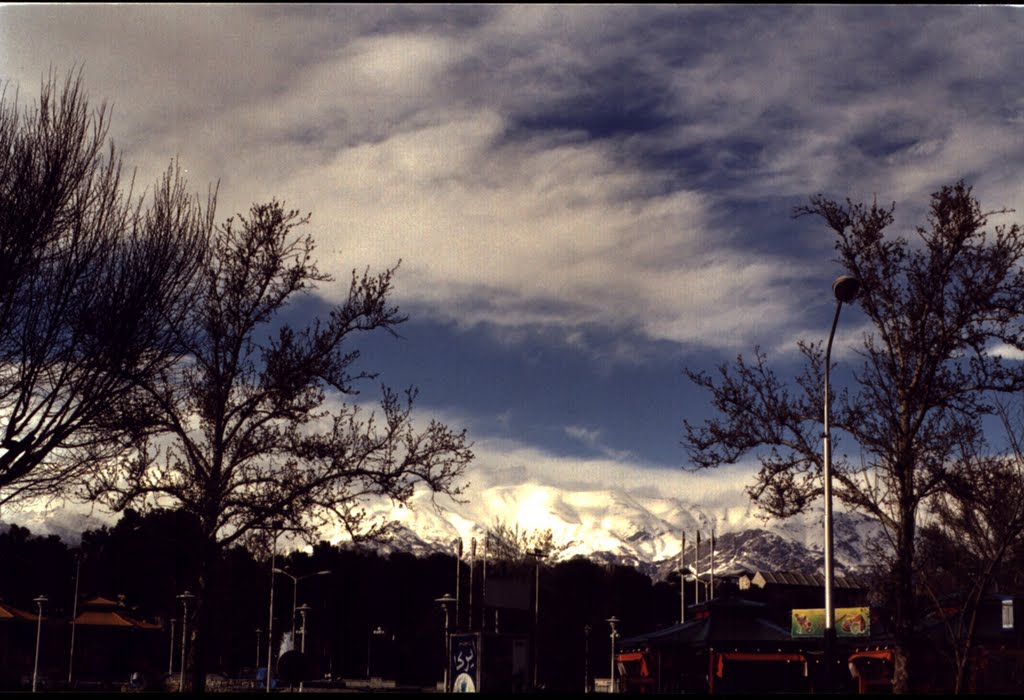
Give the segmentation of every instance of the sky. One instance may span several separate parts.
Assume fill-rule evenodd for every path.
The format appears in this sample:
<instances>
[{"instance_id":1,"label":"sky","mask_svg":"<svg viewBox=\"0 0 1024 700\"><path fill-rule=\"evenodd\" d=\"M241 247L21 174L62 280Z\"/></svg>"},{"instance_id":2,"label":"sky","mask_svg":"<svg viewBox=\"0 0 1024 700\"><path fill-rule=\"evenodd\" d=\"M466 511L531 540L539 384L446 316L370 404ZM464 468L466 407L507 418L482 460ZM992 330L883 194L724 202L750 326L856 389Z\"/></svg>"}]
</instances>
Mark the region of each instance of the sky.
<instances>
[{"instance_id":1,"label":"sky","mask_svg":"<svg viewBox=\"0 0 1024 700\"><path fill-rule=\"evenodd\" d=\"M0 78L20 101L34 100L46 74L79 69L92 102L113 107L111 132L139 189L150 186L175 157L196 192L218 187L218 221L273 198L310 214L319 267L337 278L292 309L297 318L322 311L340 299L352 270L398 268L394 299L410 317L398 340L385 335L361 340L365 365L392 387L419 386L418 414L466 428L477 452L470 479L485 484L508 474L566 485L607 485L696 499L711 485L741 495L753 462L711 477L687 474L682 424L709 416L708 397L688 383L683 368L706 369L761 347L782 375L795 370L797 339L822 340L835 310L830 283L842 274L821 221L791 216L813 194L897 204L897 230L912 231L934 190L965 178L987 209L1024 208L1024 10L1003 6L625 5L12 5L0 6ZM840 363L864 329L864 318L848 306L835 342Z\"/></svg>"}]
</instances>

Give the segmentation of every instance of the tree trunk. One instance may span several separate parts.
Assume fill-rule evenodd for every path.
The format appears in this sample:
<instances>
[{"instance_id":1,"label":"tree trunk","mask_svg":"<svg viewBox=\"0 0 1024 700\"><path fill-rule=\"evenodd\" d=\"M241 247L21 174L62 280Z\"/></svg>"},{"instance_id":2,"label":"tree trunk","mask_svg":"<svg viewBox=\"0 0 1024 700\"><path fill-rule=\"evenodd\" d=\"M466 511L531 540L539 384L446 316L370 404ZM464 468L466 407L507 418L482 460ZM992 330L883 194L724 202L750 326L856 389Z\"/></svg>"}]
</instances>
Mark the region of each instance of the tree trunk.
<instances>
[{"instance_id":1,"label":"tree trunk","mask_svg":"<svg viewBox=\"0 0 1024 700\"><path fill-rule=\"evenodd\" d=\"M186 675L186 692L204 693L206 689L206 678L209 671L209 665L212 631L214 627L213 604L212 597L216 589L214 582L219 562L219 547L214 536L208 536L200 545L203 553L200 557L195 614L192 629L189 654L189 671Z\"/></svg>"},{"instance_id":2,"label":"tree trunk","mask_svg":"<svg viewBox=\"0 0 1024 700\"><path fill-rule=\"evenodd\" d=\"M913 691L913 653L915 613L915 600L913 574L915 521L913 509L905 508L898 535L895 575L895 613L893 694L905 694Z\"/></svg>"}]
</instances>

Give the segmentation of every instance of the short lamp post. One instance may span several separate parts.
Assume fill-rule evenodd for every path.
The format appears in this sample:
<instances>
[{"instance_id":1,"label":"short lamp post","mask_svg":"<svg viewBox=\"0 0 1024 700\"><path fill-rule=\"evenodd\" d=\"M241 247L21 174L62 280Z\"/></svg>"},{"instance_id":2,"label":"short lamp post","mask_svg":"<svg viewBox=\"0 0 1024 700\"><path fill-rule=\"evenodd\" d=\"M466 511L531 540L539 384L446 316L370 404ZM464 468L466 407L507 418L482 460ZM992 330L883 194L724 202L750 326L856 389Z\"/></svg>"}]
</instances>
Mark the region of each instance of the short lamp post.
<instances>
[{"instance_id":1,"label":"short lamp post","mask_svg":"<svg viewBox=\"0 0 1024 700\"><path fill-rule=\"evenodd\" d=\"M177 618L170 618L170 642L169 655L168 676L173 675L173 669L174 651L176 639L176 628Z\"/></svg>"},{"instance_id":2,"label":"short lamp post","mask_svg":"<svg viewBox=\"0 0 1024 700\"><path fill-rule=\"evenodd\" d=\"M386 631L381 626L377 626L370 634L368 638L367 651L367 678L369 681L372 677L372 653L374 638L380 638L386 636Z\"/></svg>"},{"instance_id":3,"label":"short lamp post","mask_svg":"<svg viewBox=\"0 0 1024 700\"><path fill-rule=\"evenodd\" d=\"M261 652L261 645L262 629L256 627L255 631L256 645L255 668L260 668Z\"/></svg>"},{"instance_id":4,"label":"short lamp post","mask_svg":"<svg viewBox=\"0 0 1024 700\"><path fill-rule=\"evenodd\" d=\"M605 621L610 625L611 631L610 637L611 641L610 684L609 692L613 693L617 692L615 679L616 671L615 649L617 635L617 625L620 621L617 617L613 616Z\"/></svg>"},{"instance_id":5,"label":"short lamp post","mask_svg":"<svg viewBox=\"0 0 1024 700\"><path fill-rule=\"evenodd\" d=\"M35 649L34 666L32 680L32 693L37 692L41 633L41 628L43 616L43 605L48 602L48 598L42 594L32 600L37 604L38 609L36 642Z\"/></svg>"},{"instance_id":6,"label":"short lamp post","mask_svg":"<svg viewBox=\"0 0 1024 700\"><path fill-rule=\"evenodd\" d=\"M312 608L305 604L297 608L297 612L301 615L302 624L301 625L301 635L302 639L300 647L300 651L304 660L305 655L307 623L307 614ZM299 693L304 692L304 685L303 680L300 679L299 688Z\"/></svg>"},{"instance_id":7,"label":"short lamp post","mask_svg":"<svg viewBox=\"0 0 1024 700\"><path fill-rule=\"evenodd\" d=\"M589 624L584 626L584 693L590 693L589 661L589 639L592 628Z\"/></svg>"},{"instance_id":8,"label":"short lamp post","mask_svg":"<svg viewBox=\"0 0 1024 700\"><path fill-rule=\"evenodd\" d=\"M830 690L832 686L836 636L834 627L835 613L834 588L834 542L833 521L832 468L830 434L830 397L829 380L832 345L842 305L851 302L857 295L860 285L858 278L843 274L833 282L833 293L837 301L835 313L828 338L825 357L824 374L823 450L824 466L823 470L825 509L824 524L825 536L824 549L825 561L825 618L824 645L826 669L826 681Z\"/></svg>"},{"instance_id":9,"label":"short lamp post","mask_svg":"<svg viewBox=\"0 0 1024 700\"><path fill-rule=\"evenodd\" d=\"M539 579L541 559L546 555L543 550L539 548L535 548L529 552L535 561L535 590L533 632L533 687L536 689L539 683L539 672L540 646L539 642L540 638L539 619Z\"/></svg>"},{"instance_id":10,"label":"short lamp post","mask_svg":"<svg viewBox=\"0 0 1024 700\"><path fill-rule=\"evenodd\" d=\"M444 627L444 652L445 656L444 661L443 684L445 694L449 691L449 677L450 651L449 618L449 611L451 606L455 601L454 597L446 593L445 595L435 600L435 602L441 605L444 611L445 618Z\"/></svg>"},{"instance_id":11,"label":"short lamp post","mask_svg":"<svg viewBox=\"0 0 1024 700\"><path fill-rule=\"evenodd\" d=\"M179 692L185 692L185 678L187 662L186 646L188 629L188 609L190 601L197 597L187 590L183 593L178 595L177 598L182 601L183 606L182 629L181 654L181 666L179 686Z\"/></svg>"}]
</instances>

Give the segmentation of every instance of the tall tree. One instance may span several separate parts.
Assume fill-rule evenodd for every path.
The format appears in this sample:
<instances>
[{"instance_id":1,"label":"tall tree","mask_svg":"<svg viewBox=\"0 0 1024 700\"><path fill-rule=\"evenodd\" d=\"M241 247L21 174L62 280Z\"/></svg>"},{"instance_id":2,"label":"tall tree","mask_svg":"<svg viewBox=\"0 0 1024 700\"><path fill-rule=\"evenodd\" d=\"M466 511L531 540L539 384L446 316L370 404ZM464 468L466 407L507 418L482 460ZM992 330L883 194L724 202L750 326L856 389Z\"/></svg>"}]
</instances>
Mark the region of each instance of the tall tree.
<instances>
[{"instance_id":1,"label":"tall tree","mask_svg":"<svg viewBox=\"0 0 1024 700\"><path fill-rule=\"evenodd\" d=\"M281 527L315 538L322 525L342 525L354 538L379 534L388 524L369 520L363 507L367 498L387 498L406 504L419 484L436 493L458 494L461 476L472 455L465 436L434 420L420 430L412 418L413 389L403 394L384 388L379 413L369 413L344 399L374 375L357 369L360 352L351 347L352 336L377 329L391 332L406 319L390 302L393 271L352 276L347 297L326 317L297 330L280 319L287 305L301 300L302 293L329 278L313 264L313 240L297 232L309 219L274 202L251 207L249 215L229 220L216 231L199 289L177 333L187 349L187 360L164 371L157 381L141 382L140 408L162 436L145 443L137 461L111 465L90 492L117 509L156 502L172 504L197 518L202 535L193 660L193 690L204 688L206 655L201 643L210 618L203 597L212 587L213 565L222 549L278 522Z\"/></svg>"},{"instance_id":2,"label":"tall tree","mask_svg":"<svg viewBox=\"0 0 1024 700\"><path fill-rule=\"evenodd\" d=\"M987 217L963 181L932 194L927 226L916 229L916 240L888 234L895 207L837 202L818 195L795 214L820 216L836 237L837 263L861 282L858 304L871 324L858 351L861 361L851 389L842 391L833 403L831 424L854 442L858 456L837 455L832 465L836 496L847 505L876 517L881 524L892 552L892 598L896 609L894 690L906 693L911 687L911 656L915 615L914 563L917 514L925 501L947 489L966 445L976 445L982 436L982 418L994 411L989 392L1018 392L1024 385L1024 365L1003 359L999 350L1024 351L1021 316L1024 306L1024 234L1017 224L987 232ZM697 469L735 462L748 451L758 451L761 469L750 492L772 515L787 516L806 510L822 492L821 420L824 355L821 343L799 343L806 365L793 386L782 381L770 370L766 356L757 349L752 363L740 356L733 365L723 364L715 375L687 370L692 381L709 391L718 416L698 425L686 423L683 442Z\"/></svg>"},{"instance_id":3,"label":"tall tree","mask_svg":"<svg viewBox=\"0 0 1024 700\"><path fill-rule=\"evenodd\" d=\"M61 87L52 75L42 86L38 104L21 112L17 100L0 93L0 505L20 498L57 493L98 459L110 456L124 446L135 429L132 413L123 403L136 380L176 360L177 341L170 329L180 315L212 224L212 198L206 209L188 195L174 165L156 186L148 203L122 188L121 163L112 142L107 141L108 121L105 106L92 111L78 75L69 75Z\"/></svg>"},{"instance_id":4,"label":"tall tree","mask_svg":"<svg viewBox=\"0 0 1024 700\"><path fill-rule=\"evenodd\" d=\"M1005 455L968 450L949 477L948 488L934 495L927 504L929 517L921 532L922 555L918 568L923 587L934 603L945 631L952 663L954 691L958 693L966 689L967 668L974 652L978 617L985 598L1000 582L1002 566L1024 542L1024 446L1020 419L1012 420L1008 410L1000 404L997 409L1009 437L1010 453ZM944 596L956 599L956 614L945 614Z\"/></svg>"}]
</instances>

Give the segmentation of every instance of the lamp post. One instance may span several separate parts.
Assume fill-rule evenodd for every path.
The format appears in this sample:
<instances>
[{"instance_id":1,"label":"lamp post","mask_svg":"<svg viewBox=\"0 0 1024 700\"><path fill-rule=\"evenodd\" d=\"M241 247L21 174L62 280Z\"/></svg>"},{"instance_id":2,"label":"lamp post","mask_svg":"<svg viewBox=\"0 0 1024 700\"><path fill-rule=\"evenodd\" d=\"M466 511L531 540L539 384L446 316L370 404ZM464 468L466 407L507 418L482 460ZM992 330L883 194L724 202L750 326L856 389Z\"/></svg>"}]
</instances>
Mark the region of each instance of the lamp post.
<instances>
[{"instance_id":1,"label":"lamp post","mask_svg":"<svg viewBox=\"0 0 1024 700\"><path fill-rule=\"evenodd\" d=\"M273 646L273 625L274 575L276 563L276 545L278 534L282 527L283 523L279 520L274 520L270 526L272 541L271 574L270 578L269 603L269 614L267 634L268 640L267 639L268 646L266 680L265 689L267 693L271 692L272 684Z\"/></svg>"},{"instance_id":2,"label":"lamp post","mask_svg":"<svg viewBox=\"0 0 1024 700\"><path fill-rule=\"evenodd\" d=\"M373 641L376 638L380 638L386 636L386 631L381 626L377 626L370 634L368 638L367 665L367 678L368 680L372 678L372 665L371 665Z\"/></svg>"},{"instance_id":3,"label":"lamp post","mask_svg":"<svg viewBox=\"0 0 1024 700\"><path fill-rule=\"evenodd\" d=\"M301 615L302 622L301 629L301 633L302 639L300 647L300 652L304 660L305 656L306 636L306 630L307 614L312 608L305 604L297 608L297 612ZM299 692L304 692L304 682L300 677Z\"/></svg>"},{"instance_id":4,"label":"lamp post","mask_svg":"<svg viewBox=\"0 0 1024 700\"><path fill-rule=\"evenodd\" d=\"M461 562L463 554L463 541L461 536L453 541L455 556L456 575L455 612L455 630L460 629L461 621L460 611L461 589Z\"/></svg>"},{"instance_id":5,"label":"lamp post","mask_svg":"<svg viewBox=\"0 0 1024 700\"><path fill-rule=\"evenodd\" d=\"M170 618L170 634L169 657L168 676L173 675L173 664L174 652L176 637L176 628L177 618Z\"/></svg>"},{"instance_id":6,"label":"lamp post","mask_svg":"<svg viewBox=\"0 0 1024 700\"><path fill-rule=\"evenodd\" d=\"M32 600L38 605L37 627L37 631L35 649L34 667L32 679L32 691L34 694L37 690L40 649L41 631L41 626L43 615L43 605L48 602L48 598L42 594Z\"/></svg>"},{"instance_id":7,"label":"lamp post","mask_svg":"<svg viewBox=\"0 0 1024 700\"><path fill-rule=\"evenodd\" d=\"M830 439L830 395L829 382L831 350L839 316L843 303L849 303L857 296L860 284L857 278L847 275L842 275L833 282L833 293L837 301L835 313L828 338L825 357L824 375L823 450L824 466L823 471L825 507L824 524L825 544L825 618L824 645L826 669L826 682L831 690L836 636L834 626L835 611L834 602L834 583L832 481L831 448Z\"/></svg>"},{"instance_id":8,"label":"lamp post","mask_svg":"<svg viewBox=\"0 0 1024 700\"><path fill-rule=\"evenodd\" d=\"M188 609L189 601L195 599L195 595L186 590L184 593L178 595L177 598L181 600L183 605L182 631L181 654L181 666L179 688L179 692L184 692L185 687L186 655L186 647L188 624Z\"/></svg>"},{"instance_id":9,"label":"lamp post","mask_svg":"<svg viewBox=\"0 0 1024 700\"><path fill-rule=\"evenodd\" d=\"M261 650L261 641L262 631L259 627L255 629L256 645L256 656L255 667L257 670L260 666Z\"/></svg>"},{"instance_id":10,"label":"lamp post","mask_svg":"<svg viewBox=\"0 0 1024 700\"><path fill-rule=\"evenodd\" d=\"M293 583L292 627L292 637L294 643L295 634L296 630L295 625L295 615L298 610L297 605L297 587L299 582L305 579L317 576L327 575L331 574L331 570L324 570L300 576L295 576L285 570L278 568L274 568L272 572L284 575L291 579Z\"/></svg>"},{"instance_id":11,"label":"lamp post","mask_svg":"<svg viewBox=\"0 0 1024 700\"><path fill-rule=\"evenodd\" d=\"M446 593L445 595L434 600L443 607L445 616L444 631L444 645L445 655L443 679L444 688L444 692L449 692L448 676L448 672L450 660L449 612L450 605L455 602L455 598Z\"/></svg>"},{"instance_id":12,"label":"lamp post","mask_svg":"<svg viewBox=\"0 0 1024 700\"><path fill-rule=\"evenodd\" d=\"M539 573L541 560L545 554L540 548L535 548L529 553L535 558L535 584L534 619L533 687L536 689L538 685L539 653Z\"/></svg>"},{"instance_id":13,"label":"lamp post","mask_svg":"<svg viewBox=\"0 0 1024 700\"><path fill-rule=\"evenodd\" d=\"M82 554L79 550L75 556L76 565L75 584L75 589L73 603L73 608L71 625L69 658L68 671L68 686L71 687L73 679L74 653L77 621L78 613L77 615Z\"/></svg>"},{"instance_id":14,"label":"lamp post","mask_svg":"<svg viewBox=\"0 0 1024 700\"><path fill-rule=\"evenodd\" d=\"M617 617L613 616L605 621L609 623L611 630L610 638L611 640L611 658L610 667L611 671L610 676L610 687L609 692L613 693L617 692L615 681L615 666L615 641L618 636L616 626L619 621Z\"/></svg>"},{"instance_id":15,"label":"lamp post","mask_svg":"<svg viewBox=\"0 0 1024 700\"><path fill-rule=\"evenodd\" d=\"M590 625L588 624L584 626L584 693L590 693L589 665L589 637L592 629Z\"/></svg>"}]
</instances>

